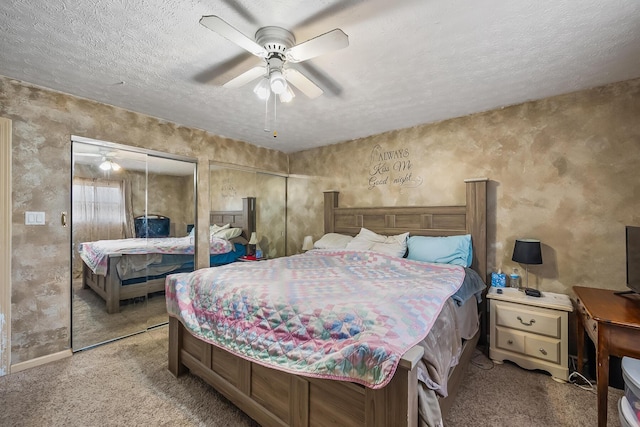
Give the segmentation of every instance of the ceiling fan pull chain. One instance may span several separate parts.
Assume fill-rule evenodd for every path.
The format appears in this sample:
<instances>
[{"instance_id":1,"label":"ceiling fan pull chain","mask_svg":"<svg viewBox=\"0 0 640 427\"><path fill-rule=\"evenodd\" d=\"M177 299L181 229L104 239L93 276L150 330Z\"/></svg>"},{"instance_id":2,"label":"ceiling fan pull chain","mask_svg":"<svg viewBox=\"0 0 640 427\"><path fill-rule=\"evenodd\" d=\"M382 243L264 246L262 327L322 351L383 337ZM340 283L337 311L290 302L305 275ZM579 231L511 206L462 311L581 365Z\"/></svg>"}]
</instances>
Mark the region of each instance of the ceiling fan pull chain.
<instances>
[{"instance_id":1,"label":"ceiling fan pull chain","mask_svg":"<svg viewBox=\"0 0 640 427\"><path fill-rule=\"evenodd\" d=\"M277 131L275 130L277 122L277 96L273 96L265 100L265 117L264 132L271 132L273 129L273 136L277 138ZM271 108L269 103L272 98L273 100L273 105Z\"/></svg>"},{"instance_id":2,"label":"ceiling fan pull chain","mask_svg":"<svg viewBox=\"0 0 640 427\"><path fill-rule=\"evenodd\" d=\"M264 130L265 132L269 132L270 130L269 121L269 117L268 113L269 109L269 98L268 98L266 99L265 100L265 107L264 126Z\"/></svg>"},{"instance_id":3,"label":"ceiling fan pull chain","mask_svg":"<svg viewBox=\"0 0 640 427\"><path fill-rule=\"evenodd\" d=\"M274 138L277 134L276 132L277 124L277 96L274 95L273 98L273 124Z\"/></svg>"}]
</instances>

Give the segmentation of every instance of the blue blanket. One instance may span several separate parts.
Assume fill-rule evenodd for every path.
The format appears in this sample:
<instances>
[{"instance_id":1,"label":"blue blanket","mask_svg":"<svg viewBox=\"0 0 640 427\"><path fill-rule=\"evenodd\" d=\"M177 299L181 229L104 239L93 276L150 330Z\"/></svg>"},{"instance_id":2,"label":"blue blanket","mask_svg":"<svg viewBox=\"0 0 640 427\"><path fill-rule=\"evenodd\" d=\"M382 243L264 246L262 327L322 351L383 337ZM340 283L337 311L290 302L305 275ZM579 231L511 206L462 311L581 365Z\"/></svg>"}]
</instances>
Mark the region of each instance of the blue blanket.
<instances>
[{"instance_id":1,"label":"blue blanket","mask_svg":"<svg viewBox=\"0 0 640 427\"><path fill-rule=\"evenodd\" d=\"M473 296L475 296L479 304L482 300L482 293L486 287L486 285L483 280L476 271L469 268L465 268L465 277L462 285L460 288L452 297L458 306L462 306L467 300Z\"/></svg>"}]
</instances>

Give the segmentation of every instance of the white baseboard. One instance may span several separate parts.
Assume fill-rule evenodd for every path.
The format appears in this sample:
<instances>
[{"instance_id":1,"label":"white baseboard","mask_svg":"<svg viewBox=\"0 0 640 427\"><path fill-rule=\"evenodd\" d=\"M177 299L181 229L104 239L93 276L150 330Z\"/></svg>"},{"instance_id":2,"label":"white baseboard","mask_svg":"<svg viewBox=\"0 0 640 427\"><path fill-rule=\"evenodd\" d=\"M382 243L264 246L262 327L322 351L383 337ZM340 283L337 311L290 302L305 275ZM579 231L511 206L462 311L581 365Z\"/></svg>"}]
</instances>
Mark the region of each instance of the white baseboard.
<instances>
[{"instance_id":1,"label":"white baseboard","mask_svg":"<svg viewBox=\"0 0 640 427\"><path fill-rule=\"evenodd\" d=\"M40 357L29 360L11 365L10 370L10 374L16 373L31 368L49 363L69 357L73 354L71 349L70 349Z\"/></svg>"}]
</instances>

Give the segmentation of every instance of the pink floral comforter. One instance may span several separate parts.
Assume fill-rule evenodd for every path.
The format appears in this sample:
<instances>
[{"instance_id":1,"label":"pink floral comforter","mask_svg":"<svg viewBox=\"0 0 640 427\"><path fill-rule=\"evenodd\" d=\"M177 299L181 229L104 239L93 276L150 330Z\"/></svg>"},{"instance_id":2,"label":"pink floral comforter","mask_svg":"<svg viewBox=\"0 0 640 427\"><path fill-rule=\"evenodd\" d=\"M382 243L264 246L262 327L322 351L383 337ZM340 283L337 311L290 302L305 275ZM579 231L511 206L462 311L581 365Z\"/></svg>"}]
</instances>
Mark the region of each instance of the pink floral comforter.
<instances>
[{"instance_id":1,"label":"pink floral comforter","mask_svg":"<svg viewBox=\"0 0 640 427\"><path fill-rule=\"evenodd\" d=\"M95 274L102 275L106 275L108 266L108 260L110 255L137 254L177 254L190 255L194 254L194 244L191 236L175 238L168 237L162 238L138 238L107 240L80 243L79 248L79 253L84 262ZM233 249L233 244L227 240L213 237L210 240L210 254L218 254L227 253Z\"/></svg>"},{"instance_id":2,"label":"pink floral comforter","mask_svg":"<svg viewBox=\"0 0 640 427\"><path fill-rule=\"evenodd\" d=\"M384 387L392 377L403 354L426 337L447 300L461 285L465 274L462 267L418 262L367 251L348 251L314 250L303 254L261 262L241 263L168 276L166 283L166 299L169 314L178 318L191 333L204 340L252 361L291 373L314 377L353 381L372 388Z\"/></svg>"}]
</instances>

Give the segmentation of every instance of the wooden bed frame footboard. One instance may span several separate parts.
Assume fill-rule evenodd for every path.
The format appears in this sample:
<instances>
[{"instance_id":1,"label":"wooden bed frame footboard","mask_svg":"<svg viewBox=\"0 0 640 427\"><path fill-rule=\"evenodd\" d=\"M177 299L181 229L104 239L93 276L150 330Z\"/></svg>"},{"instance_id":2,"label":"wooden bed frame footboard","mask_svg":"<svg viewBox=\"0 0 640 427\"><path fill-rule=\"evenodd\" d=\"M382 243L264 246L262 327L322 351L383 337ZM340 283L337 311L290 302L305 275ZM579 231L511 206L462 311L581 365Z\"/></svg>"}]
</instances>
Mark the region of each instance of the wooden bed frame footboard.
<instances>
[{"instance_id":1,"label":"wooden bed frame footboard","mask_svg":"<svg viewBox=\"0 0 640 427\"><path fill-rule=\"evenodd\" d=\"M117 273L116 266L123 254L109 255L107 272L105 276L96 274L83 262L82 283L82 288L90 288L106 301L106 311L110 314L118 313L120 309L120 301L144 296L156 292L165 291L165 278L154 279L135 284L123 285ZM239 210L210 211L210 224L228 224L234 228L242 228L244 237L248 240L255 229L256 219L256 197L243 198L243 208Z\"/></svg>"},{"instance_id":2,"label":"wooden bed frame footboard","mask_svg":"<svg viewBox=\"0 0 640 427\"><path fill-rule=\"evenodd\" d=\"M178 319L169 316L169 349L168 368L176 377L189 372L201 378L262 426L298 426L303 427L332 425L341 426L394 427L418 425L418 391L417 363L423 355L423 347L415 346L404 355L390 383L383 388L375 390L350 382L318 379L294 375L266 367L231 354L190 334ZM471 340L465 341L459 364L450 373L448 382L449 396L439 400L442 416L446 416L454 401L457 389L462 380L477 343L480 331Z\"/></svg>"},{"instance_id":3,"label":"wooden bed frame footboard","mask_svg":"<svg viewBox=\"0 0 640 427\"><path fill-rule=\"evenodd\" d=\"M155 279L135 284L123 285L117 274L116 266L120 259L120 255L110 255L108 263L107 273L105 276L96 274L83 262L82 281L83 288L90 288L105 300L107 313L112 314L120 312L120 301L145 296L152 293L164 290L165 280L164 278Z\"/></svg>"},{"instance_id":4,"label":"wooden bed frame footboard","mask_svg":"<svg viewBox=\"0 0 640 427\"><path fill-rule=\"evenodd\" d=\"M351 426L417 426L419 422L417 364L423 354L423 348L417 345L405 353L390 383L382 389L374 390L351 382L315 379L286 373L244 359L190 335L178 319L170 316L168 368L176 376L190 372L202 378L262 426L321 426L328 425ZM466 205L447 207L414 207L338 208L338 192L325 192L325 232L357 234L363 226L380 234L399 234L408 230L414 235L439 236L471 234L474 250L472 266L485 281L487 276L486 255L486 179L466 180ZM456 394L479 339L485 330L481 327L472 339L465 341L459 363L449 374L448 397L438 401L444 418L452 405ZM481 319L486 317L482 303L479 307Z\"/></svg>"},{"instance_id":5,"label":"wooden bed frame footboard","mask_svg":"<svg viewBox=\"0 0 640 427\"><path fill-rule=\"evenodd\" d=\"M272 369L233 355L215 346L202 341L190 334L176 318L170 316L169 370L177 376L189 371L203 379L262 426L308 426L317 425L360 426L416 426L418 413L417 380L417 363L422 356L422 347L413 347L403 358L391 382L385 388L374 390L351 382L317 379L299 376Z\"/></svg>"}]
</instances>

